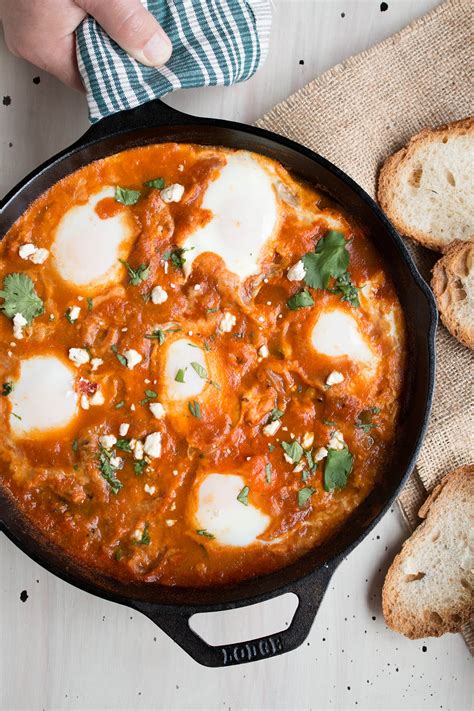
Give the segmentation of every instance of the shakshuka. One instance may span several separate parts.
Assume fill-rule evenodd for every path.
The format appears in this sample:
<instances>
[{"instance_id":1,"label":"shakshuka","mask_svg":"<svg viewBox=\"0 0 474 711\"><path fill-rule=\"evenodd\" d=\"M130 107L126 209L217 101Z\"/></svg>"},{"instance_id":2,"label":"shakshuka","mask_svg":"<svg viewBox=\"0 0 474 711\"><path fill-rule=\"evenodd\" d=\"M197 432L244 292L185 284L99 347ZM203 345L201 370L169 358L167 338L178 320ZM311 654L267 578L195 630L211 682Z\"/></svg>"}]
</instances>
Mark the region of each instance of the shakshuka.
<instances>
[{"instance_id":1,"label":"shakshuka","mask_svg":"<svg viewBox=\"0 0 474 711\"><path fill-rule=\"evenodd\" d=\"M234 582L281 568L333 535L382 478L392 457L404 379L406 351L403 313L389 274L364 229L338 205L289 173L278 162L250 152L172 143L135 148L90 164L57 183L28 208L0 243L0 480L35 527L74 558L116 578L169 585L202 586Z\"/></svg>"}]
</instances>

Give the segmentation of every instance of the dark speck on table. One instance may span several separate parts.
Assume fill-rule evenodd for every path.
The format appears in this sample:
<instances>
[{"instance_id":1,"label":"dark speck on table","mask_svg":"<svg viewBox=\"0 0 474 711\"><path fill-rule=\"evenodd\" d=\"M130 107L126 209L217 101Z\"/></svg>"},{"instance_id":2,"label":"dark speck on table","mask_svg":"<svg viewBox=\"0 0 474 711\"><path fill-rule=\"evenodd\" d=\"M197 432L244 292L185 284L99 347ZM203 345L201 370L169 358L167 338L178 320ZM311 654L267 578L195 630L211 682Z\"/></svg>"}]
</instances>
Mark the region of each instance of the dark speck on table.
<instances>
[{"instance_id":1,"label":"dark speck on table","mask_svg":"<svg viewBox=\"0 0 474 711\"><path fill-rule=\"evenodd\" d=\"M40 84L41 79L40 78L39 76L35 76L32 81L36 85Z\"/></svg>"},{"instance_id":2,"label":"dark speck on table","mask_svg":"<svg viewBox=\"0 0 474 711\"><path fill-rule=\"evenodd\" d=\"M28 594L26 590L23 590L20 594L20 600L25 603L28 598Z\"/></svg>"},{"instance_id":3,"label":"dark speck on table","mask_svg":"<svg viewBox=\"0 0 474 711\"><path fill-rule=\"evenodd\" d=\"M388 4L386 2L382 2L380 5L380 11L382 12L386 12L384 11L388 10Z\"/></svg>"},{"instance_id":4,"label":"dark speck on table","mask_svg":"<svg viewBox=\"0 0 474 711\"><path fill-rule=\"evenodd\" d=\"M2 102L4 106L9 106L11 103L11 97L7 95L3 97L3 101Z\"/></svg>"}]
</instances>

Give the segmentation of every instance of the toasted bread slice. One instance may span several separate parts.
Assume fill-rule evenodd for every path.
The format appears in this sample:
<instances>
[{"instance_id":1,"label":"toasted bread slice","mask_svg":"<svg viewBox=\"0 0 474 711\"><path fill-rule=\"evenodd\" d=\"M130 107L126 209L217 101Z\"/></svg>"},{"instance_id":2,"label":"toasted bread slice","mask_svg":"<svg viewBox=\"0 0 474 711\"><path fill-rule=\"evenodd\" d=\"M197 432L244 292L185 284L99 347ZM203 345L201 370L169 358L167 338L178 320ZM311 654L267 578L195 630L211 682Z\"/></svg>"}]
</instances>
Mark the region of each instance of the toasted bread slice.
<instances>
[{"instance_id":1,"label":"toasted bread slice","mask_svg":"<svg viewBox=\"0 0 474 711\"><path fill-rule=\"evenodd\" d=\"M387 159L381 169L378 182L378 197L379 203L399 232L434 250L445 252L454 241L474 241L474 182L473 177L474 153L474 116L434 129L425 129L411 139L407 145Z\"/></svg>"},{"instance_id":2,"label":"toasted bread slice","mask_svg":"<svg viewBox=\"0 0 474 711\"><path fill-rule=\"evenodd\" d=\"M439 636L445 633L458 631L474 615L474 464L457 468L443 479L420 509L419 516L426 519L404 544L401 551L395 558L386 576L382 594L384 616L388 626L412 639L427 636Z\"/></svg>"},{"instance_id":3,"label":"toasted bread slice","mask_svg":"<svg viewBox=\"0 0 474 711\"><path fill-rule=\"evenodd\" d=\"M457 242L448 251L434 266L431 284L443 322L452 335L469 348L474 349L474 242Z\"/></svg>"}]
</instances>

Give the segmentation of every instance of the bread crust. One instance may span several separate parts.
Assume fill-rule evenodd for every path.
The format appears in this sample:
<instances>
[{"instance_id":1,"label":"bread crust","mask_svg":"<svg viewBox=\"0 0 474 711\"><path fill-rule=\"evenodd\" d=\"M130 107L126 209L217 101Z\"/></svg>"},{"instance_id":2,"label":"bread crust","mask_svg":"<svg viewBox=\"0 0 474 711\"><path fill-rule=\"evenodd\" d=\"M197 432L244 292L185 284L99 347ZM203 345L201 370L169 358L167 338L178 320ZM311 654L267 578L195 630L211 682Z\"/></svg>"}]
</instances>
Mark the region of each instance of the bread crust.
<instances>
[{"instance_id":1,"label":"bread crust","mask_svg":"<svg viewBox=\"0 0 474 711\"><path fill-rule=\"evenodd\" d=\"M455 242L447 252L435 265L432 271L431 285L443 323L454 337L467 347L474 350L474 325L470 323L463 323L459 318L456 312L456 306L463 298L462 289L459 284L460 278L467 275L467 271L474 270L474 242Z\"/></svg>"},{"instance_id":2,"label":"bread crust","mask_svg":"<svg viewBox=\"0 0 474 711\"><path fill-rule=\"evenodd\" d=\"M422 231L407 226L394 208L392 199L395 183L399 169L403 162L409 160L421 145L430 143L441 135L449 137L455 135L462 135L469 131L474 131L474 117L469 117L434 128L425 128L411 138L407 145L386 159L381 168L379 173L377 191L377 199L380 205L398 231L403 235L412 239L430 249L444 253L449 249L450 245L439 241Z\"/></svg>"},{"instance_id":3,"label":"bread crust","mask_svg":"<svg viewBox=\"0 0 474 711\"><path fill-rule=\"evenodd\" d=\"M453 601L443 615L428 609L423 611L423 615L416 615L404 608L399 592L399 582L402 571L402 566L420 542L421 536L439 522L443 523L446 513L446 508L452 499L456 500L459 495L463 495L474 501L474 464L459 467L446 475L434 489L419 510L419 516L425 519L405 542L389 568L385 580L382 593L383 613L387 626L411 639L430 636L438 637L448 632L457 632L474 616L474 595L467 596L467 601Z\"/></svg>"}]
</instances>

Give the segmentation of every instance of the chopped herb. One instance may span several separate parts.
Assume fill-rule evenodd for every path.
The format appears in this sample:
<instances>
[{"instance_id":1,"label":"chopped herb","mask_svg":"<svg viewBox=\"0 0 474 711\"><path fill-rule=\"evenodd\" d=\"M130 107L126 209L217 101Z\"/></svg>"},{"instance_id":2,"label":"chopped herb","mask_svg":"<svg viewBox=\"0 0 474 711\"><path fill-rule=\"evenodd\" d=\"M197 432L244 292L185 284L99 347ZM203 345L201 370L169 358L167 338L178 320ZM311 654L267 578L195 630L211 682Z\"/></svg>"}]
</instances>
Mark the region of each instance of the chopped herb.
<instances>
[{"instance_id":1,"label":"chopped herb","mask_svg":"<svg viewBox=\"0 0 474 711\"><path fill-rule=\"evenodd\" d=\"M208 376L207 371L204 367L197 362L191 362L191 365L200 378L205 379L207 379Z\"/></svg>"},{"instance_id":2,"label":"chopped herb","mask_svg":"<svg viewBox=\"0 0 474 711\"><path fill-rule=\"evenodd\" d=\"M136 204L139 199L141 195L140 191L124 188L116 185L115 190L115 200L120 203L126 205L132 205Z\"/></svg>"},{"instance_id":3,"label":"chopped herb","mask_svg":"<svg viewBox=\"0 0 474 711\"><path fill-rule=\"evenodd\" d=\"M202 417L199 403L196 400L188 402L188 408L191 414L198 419L202 419Z\"/></svg>"},{"instance_id":4,"label":"chopped herb","mask_svg":"<svg viewBox=\"0 0 474 711\"><path fill-rule=\"evenodd\" d=\"M76 452L78 451L79 444L78 439L74 439L71 446L73 451Z\"/></svg>"},{"instance_id":5,"label":"chopped herb","mask_svg":"<svg viewBox=\"0 0 474 711\"><path fill-rule=\"evenodd\" d=\"M114 405L115 409L120 409L124 407L125 405L125 401L123 400L121 401L119 401L115 406Z\"/></svg>"},{"instance_id":6,"label":"chopped herb","mask_svg":"<svg viewBox=\"0 0 474 711\"><path fill-rule=\"evenodd\" d=\"M123 551L119 548L117 548L114 553L114 557L116 561L120 561L122 559L123 555Z\"/></svg>"},{"instance_id":7,"label":"chopped herb","mask_svg":"<svg viewBox=\"0 0 474 711\"><path fill-rule=\"evenodd\" d=\"M29 325L33 319L42 314L44 310L44 306L43 302L36 293L34 284L30 277L23 273L12 273L5 276L3 283L3 290L0 290L0 296L4 301L0 308L6 316L13 319L16 314L20 313Z\"/></svg>"},{"instance_id":8,"label":"chopped herb","mask_svg":"<svg viewBox=\"0 0 474 711\"><path fill-rule=\"evenodd\" d=\"M306 483L311 474L309 470L305 469L301 472L301 478L304 483Z\"/></svg>"},{"instance_id":9,"label":"chopped herb","mask_svg":"<svg viewBox=\"0 0 474 711\"><path fill-rule=\"evenodd\" d=\"M323 419L322 422L327 426L336 426L336 422L331 420Z\"/></svg>"},{"instance_id":10,"label":"chopped herb","mask_svg":"<svg viewBox=\"0 0 474 711\"><path fill-rule=\"evenodd\" d=\"M164 178L160 177L157 178L149 180L144 183L144 186L161 190L165 187L165 182Z\"/></svg>"},{"instance_id":11,"label":"chopped herb","mask_svg":"<svg viewBox=\"0 0 474 711\"><path fill-rule=\"evenodd\" d=\"M275 447L276 446L271 443L269 443L268 446L269 451L272 452L274 451Z\"/></svg>"},{"instance_id":12,"label":"chopped herb","mask_svg":"<svg viewBox=\"0 0 474 711\"><path fill-rule=\"evenodd\" d=\"M175 377L175 381L177 382L184 383L185 381L185 373L187 369L187 368L182 369L181 367L177 372Z\"/></svg>"},{"instance_id":13,"label":"chopped herb","mask_svg":"<svg viewBox=\"0 0 474 711\"><path fill-rule=\"evenodd\" d=\"M365 423L357 421L355 423L355 427L362 430L362 431L366 433L370 432L371 429L376 428L377 425L369 422Z\"/></svg>"},{"instance_id":14,"label":"chopped herb","mask_svg":"<svg viewBox=\"0 0 474 711\"><path fill-rule=\"evenodd\" d=\"M135 541L136 545L149 545L151 541L149 534L149 525L147 521L144 526L143 532L141 538L142 539Z\"/></svg>"},{"instance_id":15,"label":"chopped herb","mask_svg":"<svg viewBox=\"0 0 474 711\"><path fill-rule=\"evenodd\" d=\"M177 248L175 249L166 251L163 255L164 261L171 261L173 265L176 269L182 269L186 261L186 260L183 256L185 252L194 248Z\"/></svg>"},{"instance_id":16,"label":"chopped herb","mask_svg":"<svg viewBox=\"0 0 474 711\"><path fill-rule=\"evenodd\" d=\"M265 466L266 483L271 483L272 477L272 469L270 463L267 463Z\"/></svg>"},{"instance_id":17,"label":"chopped herb","mask_svg":"<svg viewBox=\"0 0 474 711\"><path fill-rule=\"evenodd\" d=\"M13 390L13 381L9 381L4 383L3 382L1 396L6 396L10 395Z\"/></svg>"},{"instance_id":18,"label":"chopped herb","mask_svg":"<svg viewBox=\"0 0 474 711\"><path fill-rule=\"evenodd\" d=\"M117 494L124 485L115 477L116 468L112 466L110 460L113 455L102 447L100 447L99 454L99 468L103 477L108 483L113 494Z\"/></svg>"},{"instance_id":19,"label":"chopped herb","mask_svg":"<svg viewBox=\"0 0 474 711\"><path fill-rule=\"evenodd\" d=\"M267 422L267 424L275 421L278 420L284 415L284 411L282 411L276 408L274 408L270 413Z\"/></svg>"},{"instance_id":20,"label":"chopped herb","mask_svg":"<svg viewBox=\"0 0 474 711\"><path fill-rule=\"evenodd\" d=\"M210 308L206 309L206 312L209 313L215 313L219 311L219 309L217 308Z\"/></svg>"},{"instance_id":21,"label":"chopped herb","mask_svg":"<svg viewBox=\"0 0 474 711\"><path fill-rule=\"evenodd\" d=\"M340 276L336 278L335 287L329 290L331 293L340 295L342 301L347 301L352 306L358 308L360 305L358 294L360 288L355 286L352 282L349 273L346 271Z\"/></svg>"},{"instance_id":22,"label":"chopped herb","mask_svg":"<svg viewBox=\"0 0 474 711\"><path fill-rule=\"evenodd\" d=\"M208 352L211 351L211 347L207 341L204 341L203 344L204 350Z\"/></svg>"},{"instance_id":23,"label":"chopped herb","mask_svg":"<svg viewBox=\"0 0 474 711\"><path fill-rule=\"evenodd\" d=\"M87 303L88 311L92 311L93 309L93 300L91 297L87 297Z\"/></svg>"},{"instance_id":24,"label":"chopped herb","mask_svg":"<svg viewBox=\"0 0 474 711\"><path fill-rule=\"evenodd\" d=\"M221 390L221 386L219 384L212 380L208 380L209 384L219 390Z\"/></svg>"},{"instance_id":25,"label":"chopped herb","mask_svg":"<svg viewBox=\"0 0 474 711\"><path fill-rule=\"evenodd\" d=\"M200 530L196 530L197 535L205 537L210 539L214 539L215 537L214 535L210 533L205 529L198 529Z\"/></svg>"},{"instance_id":26,"label":"chopped herb","mask_svg":"<svg viewBox=\"0 0 474 711\"><path fill-rule=\"evenodd\" d=\"M250 490L248 486L244 486L239 493L237 497L237 501L238 501L243 504L243 505L248 506L248 497Z\"/></svg>"},{"instance_id":27,"label":"chopped herb","mask_svg":"<svg viewBox=\"0 0 474 711\"><path fill-rule=\"evenodd\" d=\"M127 361L126 357L119 353L116 345L112 345L111 347L111 351L113 352L120 364L126 367L127 367Z\"/></svg>"},{"instance_id":28,"label":"chopped herb","mask_svg":"<svg viewBox=\"0 0 474 711\"><path fill-rule=\"evenodd\" d=\"M308 253L302 257L306 273L304 279L305 283L312 288L327 289L331 277L339 277L346 272L349 262L349 253L346 247L347 243L343 233L337 231L331 230L317 243L315 252Z\"/></svg>"},{"instance_id":29,"label":"chopped herb","mask_svg":"<svg viewBox=\"0 0 474 711\"><path fill-rule=\"evenodd\" d=\"M120 263L125 266L129 275L129 283L136 286L147 279L150 273L150 269L149 265L142 264L135 269L131 267L129 263L125 260L119 259Z\"/></svg>"},{"instance_id":30,"label":"chopped herb","mask_svg":"<svg viewBox=\"0 0 474 711\"><path fill-rule=\"evenodd\" d=\"M287 300L287 305L290 310L296 310L301 308L310 307L314 305L314 301L310 293L305 289L295 294Z\"/></svg>"},{"instance_id":31,"label":"chopped herb","mask_svg":"<svg viewBox=\"0 0 474 711\"><path fill-rule=\"evenodd\" d=\"M71 317L71 307L70 307L66 310L65 315L65 316L68 322L73 325L75 324L75 320L72 320Z\"/></svg>"},{"instance_id":32,"label":"chopped herb","mask_svg":"<svg viewBox=\"0 0 474 711\"><path fill-rule=\"evenodd\" d=\"M21 421L22 419L22 417L17 414L13 412L11 414L17 419Z\"/></svg>"},{"instance_id":33,"label":"chopped herb","mask_svg":"<svg viewBox=\"0 0 474 711\"><path fill-rule=\"evenodd\" d=\"M130 440L130 439L123 438L119 438L117 441L115 446L119 449L125 452L131 453Z\"/></svg>"},{"instance_id":34,"label":"chopped herb","mask_svg":"<svg viewBox=\"0 0 474 711\"><path fill-rule=\"evenodd\" d=\"M296 440L289 443L285 442L281 442L281 445L286 455L291 459L293 463L297 464L301 459L303 455L304 451L301 445Z\"/></svg>"},{"instance_id":35,"label":"chopped herb","mask_svg":"<svg viewBox=\"0 0 474 711\"><path fill-rule=\"evenodd\" d=\"M362 411L355 422L355 427L362 430L367 433L372 429L377 427L377 424L372 422L371 415L380 413L380 408L375 407L371 407L367 409Z\"/></svg>"},{"instance_id":36,"label":"chopped herb","mask_svg":"<svg viewBox=\"0 0 474 711\"><path fill-rule=\"evenodd\" d=\"M144 338L152 340L158 340L158 341L161 346L164 342L166 337L165 333L162 329L158 329L149 334L145 334Z\"/></svg>"},{"instance_id":37,"label":"chopped herb","mask_svg":"<svg viewBox=\"0 0 474 711\"><path fill-rule=\"evenodd\" d=\"M329 449L325 464L324 473L324 487L326 491L331 491L337 488L341 488L345 486L352 468L353 462L353 457L346 446L341 450Z\"/></svg>"},{"instance_id":38,"label":"chopped herb","mask_svg":"<svg viewBox=\"0 0 474 711\"><path fill-rule=\"evenodd\" d=\"M309 450L304 453L306 459L311 473L312 473L316 470L317 466L317 464L314 460L312 454L312 450Z\"/></svg>"},{"instance_id":39,"label":"chopped herb","mask_svg":"<svg viewBox=\"0 0 474 711\"><path fill-rule=\"evenodd\" d=\"M140 401L140 405L144 405L148 403L149 401L158 397L158 395L156 391L146 389L145 392L146 397Z\"/></svg>"},{"instance_id":40,"label":"chopped herb","mask_svg":"<svg viewBox=\"0 0 474 711\"><path fill-rule=\"evenodd\" d=\"M147 462L143 458L142 460L138 460L134 461L133 470L134 468L134 473L138 476L142 475L147 465Z\"/></svg>"},{"instance_id":41,"label":"chopped herb","mask_svg":"<svg viewBox=\"0 0 474 711\"><path fill-rule=\"evenodd\" d=\"M316 489L309 487L305 487L298 491L297 500L298 498L298 507L303 508L310 498L316 491Z\"/></svg>"}]
</instances>

